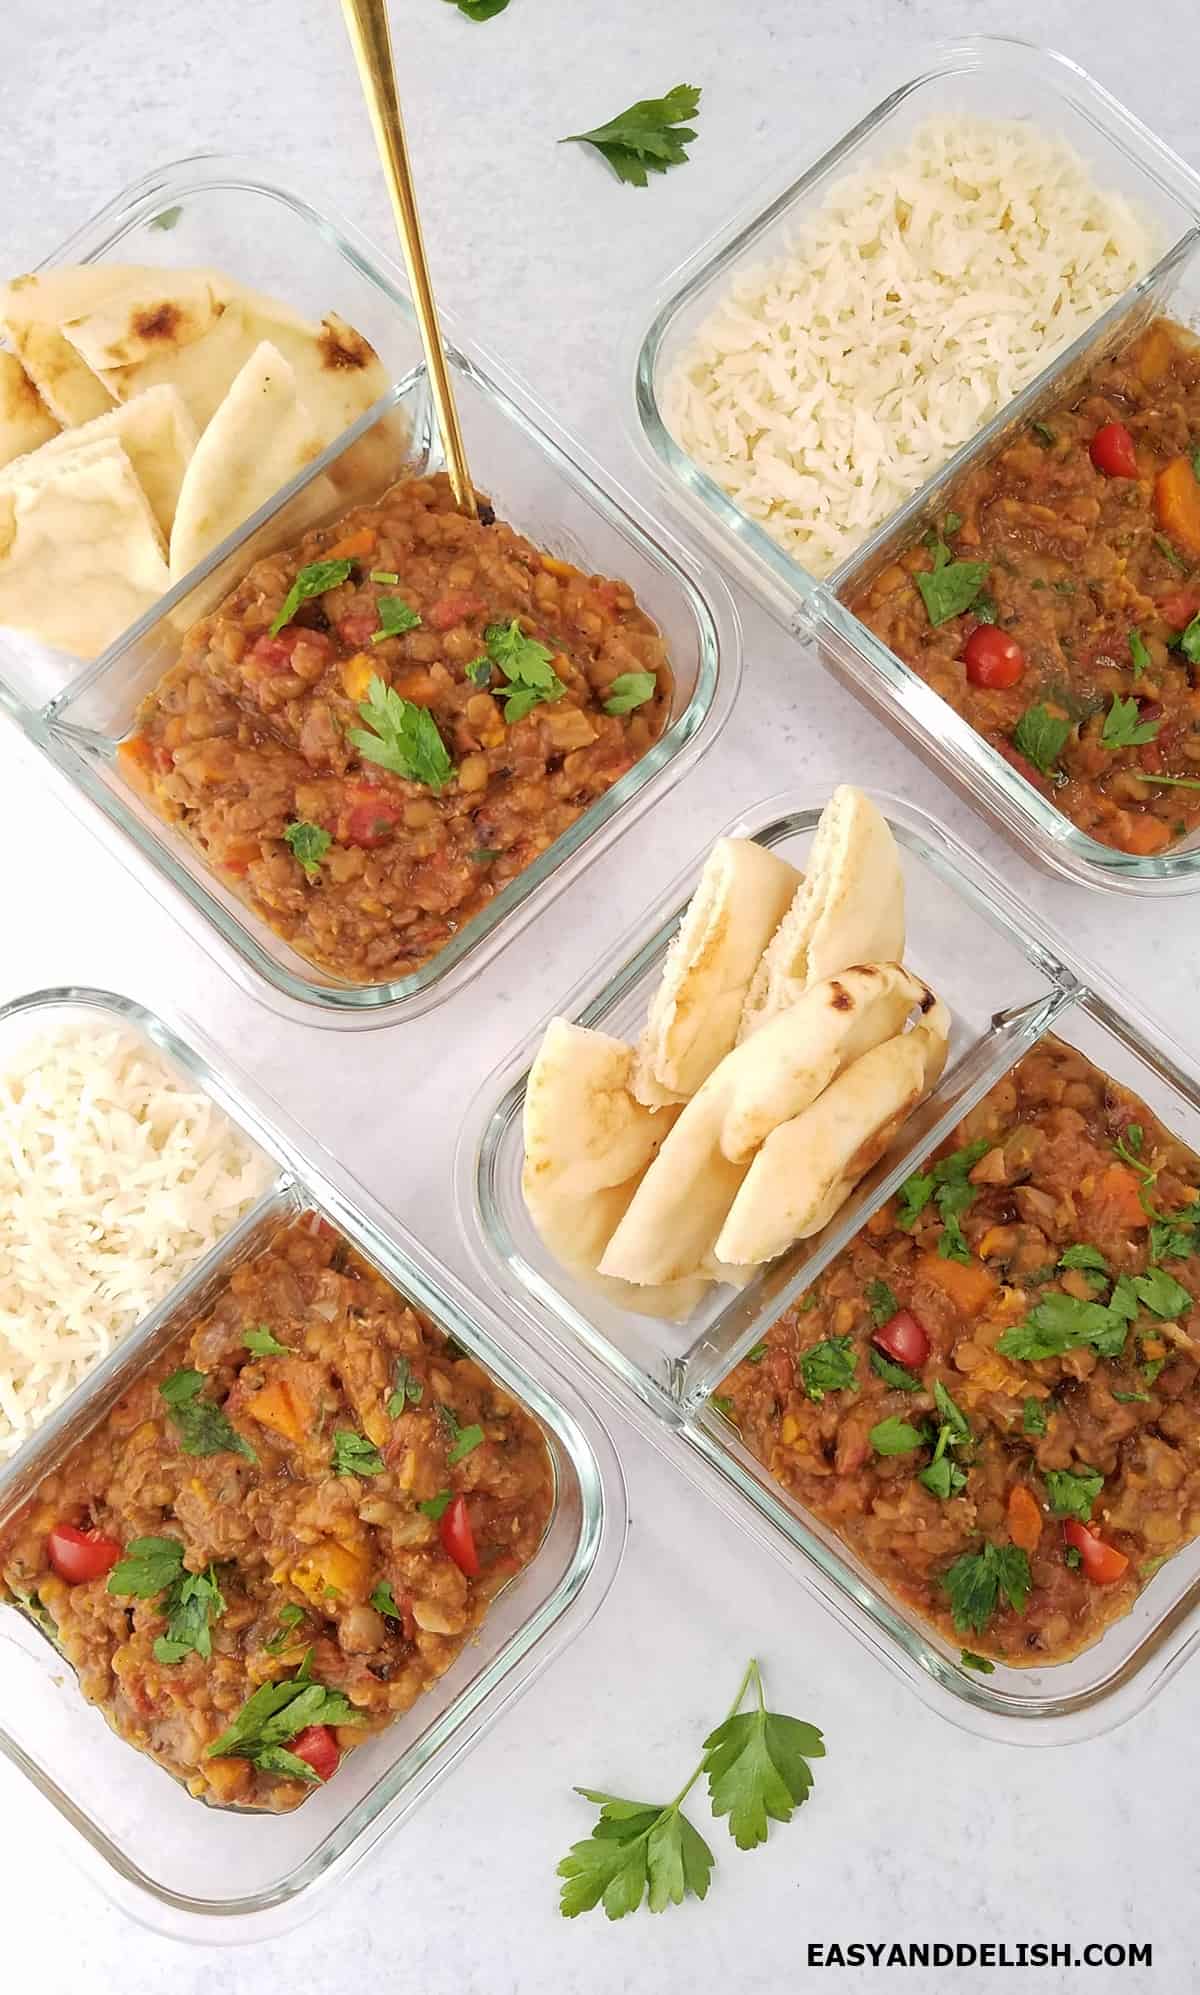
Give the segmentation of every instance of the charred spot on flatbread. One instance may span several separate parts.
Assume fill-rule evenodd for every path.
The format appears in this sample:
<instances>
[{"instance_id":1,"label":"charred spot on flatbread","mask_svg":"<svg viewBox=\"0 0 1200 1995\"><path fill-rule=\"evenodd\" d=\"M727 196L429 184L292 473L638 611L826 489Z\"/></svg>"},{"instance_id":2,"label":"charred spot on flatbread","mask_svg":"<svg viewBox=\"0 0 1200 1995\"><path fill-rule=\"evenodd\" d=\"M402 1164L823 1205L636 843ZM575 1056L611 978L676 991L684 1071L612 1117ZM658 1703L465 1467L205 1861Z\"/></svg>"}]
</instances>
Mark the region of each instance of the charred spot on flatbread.
<instances>
[{"instance_id":1,"label":"charred spot on flatbread","mask_svg":"<svg viewBox=\"0 0 1200 1995\"><path fill-rule=\"evenodd\" d=\"M841 983L834 982L831 986L830 995L830 1002L833 1008L842 1011L853 1009L854 999Z\"/></svg>"},{"instance_id":2,"label":"charred spot on flatbread","mask_svg":"<svg viewBox=\"0 0 1200 1995\"><path fill-rule=\"evenodd\" d=\"M351 327L340 321L334 322L326 318L322 323L318 343L319 360L322 367L331 371L360 371L375 363L376 355L367 341Z\"/></svg>"},{"instance_id":3,"label":"charred spot on flatbread","mask_svg":"<svg viewBox=\"0 0 1200 1995\"><path fill-rule=\"evenodd\" d=\"M136 310L131 319L131 330L134 335L149 342L161 341L165 344L176 342L184 322L184 315L176 304L168 300L163 300L153 306Z\"/></svg>"}]
</instances>

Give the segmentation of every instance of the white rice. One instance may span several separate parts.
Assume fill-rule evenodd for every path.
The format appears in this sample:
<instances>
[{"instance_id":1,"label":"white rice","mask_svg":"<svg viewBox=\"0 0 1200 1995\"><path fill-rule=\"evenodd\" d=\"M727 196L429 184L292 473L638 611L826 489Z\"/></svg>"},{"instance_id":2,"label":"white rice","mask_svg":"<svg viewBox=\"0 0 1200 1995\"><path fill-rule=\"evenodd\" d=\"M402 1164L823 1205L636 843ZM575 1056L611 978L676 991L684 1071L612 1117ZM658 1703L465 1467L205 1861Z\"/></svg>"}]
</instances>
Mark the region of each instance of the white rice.
<instances>
[{"instance_id":1,"label":"white rice","mask_svg":"<svg viewBox=\"0 0 1200 1995\"><path fill-rule=\"evenodd\" d=\"M72 1023L26 1042L0 1073L0 1460L9 1456L200 1256L219 1239L267 1186L273 1168L207 1096L188 1086L138 1034L110 1026Z\"/></svg>"},{"instance_id":2,"label":"white rice","mask_svg":"<svg viewBox=\"0 0 1200 1995\"><path fill-rule=\"evenodd\" d=\"M1074 149L1022 122L956 117L930 120L897 153L838 182L780 257L736 275L728 295L697 330L668 374L663 397L665 419L678 444L766 531L812 572L824 576L1151 265L1159 246L1157 229L1124 196L1099 189Z\"/></svg>"}]
</instances>

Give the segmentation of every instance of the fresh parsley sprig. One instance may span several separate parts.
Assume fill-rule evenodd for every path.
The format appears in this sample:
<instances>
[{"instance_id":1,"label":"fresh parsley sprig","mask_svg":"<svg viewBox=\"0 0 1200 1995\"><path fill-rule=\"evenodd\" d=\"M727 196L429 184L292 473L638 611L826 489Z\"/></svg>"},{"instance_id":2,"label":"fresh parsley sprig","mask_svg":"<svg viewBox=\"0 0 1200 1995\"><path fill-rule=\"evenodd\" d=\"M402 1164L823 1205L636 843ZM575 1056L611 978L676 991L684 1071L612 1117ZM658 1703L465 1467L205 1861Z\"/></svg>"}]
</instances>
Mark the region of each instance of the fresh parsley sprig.
<instances>
[{"instance_id":1,"label":"fresh parsley sprig","mask_svg":"<svg viewBox=\"0 0 1200 1995\"><path fill-rule=\"evenodd\" d=\"M644 188L648 183L648 171L662 173L688 160L687 147L698 135L685 121L697 116L701 94L699 87L681 83L659 99L639 100L607 123L582 133L569 135L561 143L581 143L591 146L605 158L621 182Z\"/></svg>"},{"instance_id":2,"label":"fresh parsley sprig","mask_svg":"<svg viewBox=\"0 0 1200 1995\"><path fill-rule=\"evenodd\" d=\"M176 1430L181 1451L202 1458L225 1452L235 1452L254 1462L258 1459L249 1442L235 1430L221 1408L200 1397L207 1375L193 1368L183 1368L169 1375L159 1386L159 1392L168 1409L168 1414Z\"/></svg>"},{"instance_id":3,"label":"fresh parsley sprig","mask_svg":"<svg viewBox=\"0 0 1200 1995\"><path fill-rule=\"evenodd\" d=\"M386 1465L378 1448L363 1436L348 1428L338 1428L334 1435L331 1463L332 1474L371 1477L384 1473Z\"/></svg>"},{"instance_id":4,"label":"fresh parsley sprig","mask_svg":"<svg viewBox=\"0 0 1200 1995\"><path fill-rule=\"evenodd\" d=\"M274 637L290 622L305 601L339 586L347 580L352 572L353 562L348 558L310 564L300 569L287 594L281 607L269 627L269 634Z\"/></svg>"},{"instance_id":5,"label":"fresh parsley sprig","mask_svg":"<svg viewBox=\"0 0 1200 1995\"><path fill-rule=\"evenodd\" d=\"M466 18L474 22L484 22L497 16L505 10L509 4L509 0L450 0Z\"/></svg>"},{"instance_id":6,"label":"fresh parsley sprig","mask_svg":"<svg viewBox=\"0 0 1200 1995\"><path fill-rule=\"evenodd\" d=\"M349 729L347 738L364 758L410 781L424 783L438 795L451 781L456 771L430 711L400 696L376 674L369 682L367 699L358 706L367 729Z\"/></svg>"},{"instance_id":7,"label":"fresh parsley sprig","mask_svg":"<svg viewBox=\"0 0 1200 1995\"><path fill-rule=\"evenodd\" d=\"M1114 692L1111 705L1105 717L1101 733L1101 746L1111 751L1144 744L1155 740L1161 724L1157 721L1140 722L1140 711L1137 700L1133 697L1125 698Z\"/></svg>"},{"instance_id":8,"label":"fresh parsley sprig","mask_svg":"<svg viewBox=\"0 0 1200 1995\"><path fill-rule=\"evenodd\" d=\"M293 1678L277 1683L265 1683L251 1695L229 1728L206 1748L206 1758L232 1756L247 1759L259 1769L312 1783L322 1779L307 1762L286 1749L288 1743L312 1725L340 1726L363 1723L363 1716L343 1694L311 1680L311 1650Z\"/></svg>"},{"instance_id":9,"label":"fresh parsley sprig","mask_svg":"<svg viewBox=\"0 0 1200 1995\"><path fill-rule=\"evenodd\" d=\"M983 1633L992 1621L1002 1593L1015 1613L1022 1615L1033 1583L1026 1551L1012 1545L986 1541L978 1552L961 1554L940 1577L939 1584L947 1595L955 1628L960 1633Z\"/></svg>"},{"instance_id":10,"label":"fresh parsley sprig","mask_svg":"<svg viewBox=\"0 0 1200 1995\"><path fill-rule=\"evenodd\" d=\"M617 676L611 683L608 697L604 702L604 711L611 715L625 715L652 699L657 689L656 676L650 672L629 672Z\"/></svg>"},{"instance_id":11,"label":"fresh parsley sprig","mask_svg":"<svg viewBox=\"0 0 1200 1995\"><path fill-rule=\"evenodd\" d=\"M835 1336L809 1347L800 1354L801 1378L808 1397L819 1404L827 1392L857 1388L856 1357L852 1338L848 1335Z\"/></svg>"},{"instance_id":12,"label":"fresh parsley sprig","mask_svg":"<svg viewBox=\"0 0 1200 1995\"><path fill-rule=\"evenodd\" d=\"M519 621L513 619L507 624L495 624L485 627L487 658L491 665L504 673L508 683L497 688L498 696L505 701L504 717L507 724L512 725L525 717L536 704L557 702L566 693L566 686L552 668L553 652L538 640L529 637L521 628Z\"/></svg>"},{"instance_id":13,"label":"fresh parsley sprig","mask_svg":"<svg viewBox=\"0 0 1200 1995\"><path fill-rule=\"evenodd\" d=\"M1027 709L1018 722L1013 734L1013 745L1045 777L1053 776L1070 734L1072 724L1069 718L1055 714L1043 703Z\"/></svg>"},{"instance_id":14,"label":"fresh parsley sprig","mask_svg":"<svg viewBox=\"0 0 1200 1995\"><path fill-rule=\"evenodd\" d=\"M941 533L935 528L926 539L933 558L933 570L916 574L914 580L923 600L931 625L936 627L971 608L983 588L989 573L988 563L955 560ZM956 531L963 522L955 515L949 515L944 523L946 532Z\"/></svg>"},{"instance_id":15,"label":"fresh parsley sprig","mask_svg":"<svg viewBox=\"0 0 1200 1995\"><path fill-rule=\"evenodd\" d=\"M211 1624L221 1618L226 1608L213 1564L196 1574L183 1567L183 1547L178 1539L158 1536L132 1540L124 1558L112 1569L106 1590L118 1597L152 1598L159 1594L158 1609L167 1622L166 1633L155 1638L153 1655L160 1664L175 1665L193 1652L208 1660L212 1653Z\"/></svg>"},{"instance_id":16,"label":"fresh parsley sprig","mask_svg":"<svg viewBox=\"0 0 1200 1995\"><path fill-rule=\"evenodd\" d=\"M969 1182L969 1173L991 1146L987 1139L981 1139L938 1160L929 1171L913 1173L902 1184L899 1191L898 1225L909 1232L932 1198L936 1205L944 1227L937 1246L941 1258L969 1262L972 1257L961 1227L961 1219L974 1201L976 1190Z\"/></svg>"},{"instance_id":17,"label":"fresh parsley sprig","mask_svg":"<svg viewBox=\"0 0 1200 1995\"><path fill-rule=\"evenodd\" d=\"M816 1727L766 1709L760 1665L751 1659L726 1719L703 1740L701 1759L673 1799L665 1804L644 1803L585 1788L574 1790L599 1807L600 1815L588 1839L575 1844L556 1868L561 1879L560 1912L570 1919L601 1904L612 1921L634 1912L648 1899L650 1912L660 1912L690 1895L702 1900L708 1893L715 1861L712 1851L683 1812L683 1803L701 1778L707 1774L710 1805L716 1819L726 1818L738 1849L752 1849L767 1839L770 1820L786 1823L809 1796L813 1777L808 1761L825 1756L824 1741ZM740 1708L751 1686L756 1694L756 1707L744 1712Z\"/></svg>"}]
</instances>

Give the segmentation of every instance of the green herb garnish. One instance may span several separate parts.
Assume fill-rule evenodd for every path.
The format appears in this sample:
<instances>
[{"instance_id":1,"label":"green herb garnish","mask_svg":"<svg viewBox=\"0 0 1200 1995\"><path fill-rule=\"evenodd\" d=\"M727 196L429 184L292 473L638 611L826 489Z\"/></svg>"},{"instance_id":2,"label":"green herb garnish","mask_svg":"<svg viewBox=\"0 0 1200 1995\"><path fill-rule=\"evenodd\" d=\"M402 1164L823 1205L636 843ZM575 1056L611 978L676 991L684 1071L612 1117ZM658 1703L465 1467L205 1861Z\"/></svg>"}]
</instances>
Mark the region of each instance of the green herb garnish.
<instances>
[{"instance_id":1,"label":"green herb garnish","mask_svg":"<svg viewBox=\"0 0 1200 1995\"><path fill-rule=\"evenodd\" d=\"M1158 550L1178 572L1187 575L1191 573L1190 564L1183 559L1165 535L1158 533L1153 536L1153 544Z\"/></svg>"},{"instance_id":2,"label":"green herb garnish","mask_svg":"<svg viewBox=\"0 0 1200 1995\"><path fill-rule=\"evenodd\" d=\"M319 877L321 864L332 842L331 834L320 826L304 821L293 821L285 827L283 837L308 879L313 882Z\"/></svg>"},{"instance_id":3,"label":"green herb garnish","mask_svg":"<svg viewBox=\"0 0 1200 1995\"><path fill-rule=\"evenodd\" d=\"M1065 1470L1047 1470L1044 1475L1052 1513L1056 1516L1071 1516L1085 1523L1090 1520L1094 1504L1102 1489L1104 1481L1103 1474L1085 1467L1077 1471Z\"/></svg>"},{"instance_id":4,"label":"green herb garnish","mask_svg":"<svg viewBox=\"0 0 1200 1995\"><path fill-rule=\"evenodd\" d=\"M611 684L609 696L604 702L604 712L613 715L623 715L641 706L653 697L657 688L657 677L651 672L630 672L618 676Z\"/></svg>"},{"instance_id":5,"label":"green herb garnish","mask_svg":"<svg viewBox=\"0 0 1200 1995\"><path fill-rule=\"evenodd\" d=\"M211 1402L200 1398L206 1375L197 1370L185 1368L174 1372L159 1385L159 1393L168 1408L169 1416L176 1429L182 1451L195 1456L206 1457L225 1452L235 1452L254 1462L257 1458L251 1445L234 1429L222 1410Z\"/></svg>"},{"instance_id":6,"label":"green herb garnish","mask_svg":"<svg viewBox=\"0 0 1200 1995\"><path fill-rule=\"evenodd\" d=\"M183 211L182 205L176 205L161 212L149 222L148 226L153 229L165 232L169 232L174 229Z\"/></svg>"},{"instance_id":7,"label":"green herb garnish","mask_svg":"<svg viewBox=\"0 0 1200 1995\"><path fill-rule=\"evenodd\" d=\"M856 1359L851 1336L845 1335L832 1337L808 1348L800 1354L800 1371L806 1393L811 1400L820 1403L827 1392L849 1389L857 1386Z\"/></svg>"},{"instance_id":8,"label":"green herb garnish","mask_svg":"<svg viewBox=\"0 0 1200 1995\"><path fill-rule=\"evenodd\" d=\"M882 1378L889 1387L906 1392L916 1392L922 1390L922 1380L873 1346L869 1353L869 1361L873 1370Z\"/></svg>"},{"instance_id":9,"label":"green herb garnish","mask_svg":"<svg viewBox=\"0 0 1200 1995\"><path fill-rule=\"evenodd\" d=\"M1001 1356L1028 1362L1064 1354L1067 1350L1090 1345L1102 1357L1117 1357L1123 1352L1129 1322L1136 1311L1136 1299L1119 1283L1108 1305L1082 1300L1057 1291L1047 1294L1030 1312L1026 1319L1003 1333L994 1347Z\"/></svg>"},{"instance_id":10,"label":"green herb garnish","mask_svg":"<svg viewBox=\"0 0 1200 1995\"><path fill-rule=\"evenodd\" d=\"M274 636L290 622L305 601L339 586L347 580L352 572L353 562L347 558L310 564L300 569L279 610L269 627L269 635Z\"/></svg>"},{"instance_id":11,"label":"green herb garnish","mask_svg":"<svg viewBox=\"0 0 1200 1995\"><path fill-rule=\"evenodd\" d=\"M929 1171L913 1173L899 1187L897 1223L902 1229L910 1231L931 1200L935 1201L943 1226L938 1250L941 1257L970 1262L971 1256L959 1222L976 1197L976 1189L969 1184L969 1173L991 1146L986 1138L939 1159Z\"/></svg>"},{"instance_id":12,"label":"green herb garnish","mask_svg":"<svg viewBox=\"0 0 1200 1995\"><path fill-rule=\"evenodd\" d=\"M453 1492L449 1489L444 1489L430 1498L418 1502L417 1507L421 1513L435 1521L440 1519L453 1499Z\"/></svg>"},{"instance_id":13,"label":"green herb garnish","mask_svg":"<svg viewBox=\"0 0 1200 1995\"><path fill-rule=\"evenodd\" d=\"M505 701L504 716L507 724L512 725L523 718L539 703L559 701L567 688L552 668L553 652L545 645L525 635L517 619L509 623L489 625L484 632L490 662L504 674L508 683L497 688L498 697Z\"/></svg>"},{"instance_id":14,"label":"green herb garnish","mask_svg":"<svg viewBox=\"0 0 1200 1995\"><path fill-rule=\"evenodd\" d=\"M1056 432L1047 424L1043 421L1034 421L1030 427L1044 449L1052 448L1057 442Z\"/></svg>"},{"instance_id":15,"label":"green herb garnish","mask_svg":"<svg viewBox=\"0 0 1200 1995\"><path fill-rule=\"evenodd\" d=\"M483 22L494 18L507 8L510 0L450 0L466 18L474 22Z\"/></svg>"},{"instance_id":16,"label":"green herb garnish","mask_svg":"<svg viewBox=\"0 0 1200 1995\"><path fill-rule=\"evenodd\" d=\"M331 1463L334 1475L350 1475L370 1477L383 1473L386 1465L380 1452L374 1444L353 1430L342 1428L335 1431Z\"/></svg>"},{"instance_id":17,"label":"green herb garnish","mask_svg":"<svg viewBox=\"0 0 1200 1995\"><path fill-rule=\"evenodd\" d=\"M291 1645L294 1639L294 1632L305 1620L305 1611L296 1604L288 1603L280 1608L277 1617L277 1632L264 1645L266 1653L276 1654Z\"/></svg>"},{"instance_id":18,"label":"green herb garnish","mask_svg":"<svg viewBox=\"0 0 1200 1995\"><path fill-rule=\"evenodd\" d=\"M1064 1564L1071 1569L1078 1569L1081 1564L1081 1554L1075 1546L1067 1546L1063 1553Z\"/></svg>"},{"instance_id":19,"label":"green herb garnish","mask_svg":"<svg viewBox=\"0 0 1200 1995\"><path fill-rule=\"evenodd\" d=\"M960 1663L962 1667L970 1669L986 1675L994 1673L995 1665L992 1661L971 1651L963 1649L960 1656Z\"/></svg>"},{"instance_id":20,"label":"green herb garnish","mask_svg":"<svg viewBox=\"0 0 1200 1995\"><path fill-rule=\"evenodd\" d=\"M403 1616L395 1601L391 1583L385 1580L377 1584L369 1596L369 1604L386 1618L402 1622Z\"/></svg>"},{"instance_id":21,"label":"green herb garnish","mask_svg":"<svg viewBox=\"0 0 1200 1995\"><path fill-rule=\"evenodd\" d=\"M1156 737L1160 725L1159 721L1139 722L1139 706L1135 697L1123 698L1114 692L1111 706L1105 717L1101 734L1101 742L1104 747L1113 751L1150 742Z\"/></svg>"},{"instance_id":22,"label":"green herb garnish","mask_svg":"<svg viewBox=\"0 0 1200 1995\"><path fill-rule=\"evenodd\" d=\"M572 134L562 141L589 144L608 161L620 181L643 188L648 184L648 171L663 172L688 160L687 146L695 140L697 131L685 122L697 115L701 96L700 88L681 83L660 99L639 100L607 123L580 134Z\"/></svg>"},{"instance_id":23,"label":"green herb garnish","mask_svg":"<svg viewBox=\"0 0 1200 1995\"><path fill-rule=\"evenodd\" d=\"M1071 720L1053 714L1047 706L1040 704L1027 709L1018 722L1013 734L1013 744L1045 777L1053 774L1071 731Z\"/></svg>"},{"instance_id":24,"label":"green herb garnish","mask_svg":"<svg viewBox=\"0 0 1200 1995\"><path fill-rule=\"evenodd\" d=\"M244 1334L243 1341L245 1347L253 1356L262 1357L277 1355L292 1355L290 1348L279 1342L266 1324L248 1327Z\"/></svg>"},{"instance_id":25,"label":"green herb garnish","mask_svg":"<svg viewBox=\"0 0 1200 1995\"><path fill-rule=\"evenodd\" d=\"M386 1410L389 1417L395 1419L402 1415L407 1405L419 1405L423 1397L425 1384L416 1377L408 1360L402 1356L396 1358L394 1365L393 1389L386 1403Z\"/></svg>"},{"instance_id":26,"label":"green herb garnish","mask_svg":"<svg viewBox=\"0 0 1200 1995\"><path fill-rule=\"evenodd\" d=\"M380 628L371 635L370 641L373 646L387 639L397 637L422 625L421 615L397 595L378 598L377 607L380 618Z\"/></svg>"},{"instance_id":27,"label":"green herb garnish","mask_svg":"<svg viewBox=\"0 0 1200 1995\"><path fill-rule=\"evenodd\" d=\"M392 586L398 585L400 578L398 572L375 570L369 573L369 579L373 584Z\"/></svg>"},{"instance_id":28,"label":"green herb garnish","mask_svg":"<svg viewBox=\"0 0 1200 1995\"><path fill-rule=\"evenodd\" d=\"M310 1653L293 1679L265 1684L252 1694L230 1727L206 1748L206 1757L234 1756L250 1760L260 1770L317 1783L321 1778L307 1762L286 1750L287 1743L311 1726L321 1724L333 1727L363 1723L363 1715L341 1694L313 1681L309 1673Z\"/></svg>"},{"instance_id":29,"label":"green herb garnish","mask_svg":"<svg viewBox=\"0 0 1200 1995\"><path fill-rule=\"evenodd\" d=\"M183 1546L177 1538L147 1537L131 1541L125 1555L108 1576L107 1591L113 1595L149 1598L160 1596L158 1607L167 1622L166 1632L155 1639L152 1650L156 1660L165 1665L174 1665L194 1652L206 1659L212 1655L211 1623L221 1618L226 1608L212 1564L200 1573L192 1573L183 1566Z\"/></svg>"},{"instance_id":30,"label":"green herb garnish","mask_svg":"<svg viewBox=\"0 0 1200 1995\"><path fill-rule=\"evenodd\" d=\"M933 558L933 570L915 574L914 579L923 600L931 626L936 627L971 608L982 590L988 575L988 563L954 560L943 538L935 534L929 542Z\"/></svg>"},{"instance_id":31,"label":"green herb garnish","mask_svg":"<svg viewBox=\"0 0 1200 1995\"><path fill-rule=\"evenodd\" d=\"M1023 1614L1032 1583L1027 1554L1017 1546L996 1544L989 1541L976 1553L964 1553L941 1575L939 1583L947 1594L955 1627L960 1632L983 1633L994 1616L1002 1593L1015 1613Z\"/></svg>"},{"instance_id":32,"label":"green herb garnish","mask_svg":"<svg viewBox=\"0 0 1200 1995\"><path fill-rule=\"evenodd\" d=\"M898 1313L900 1306L898 1299L888 1283L880 1279L874 1279L866 1284L865 1297L874 1327L879 1330Z\"/></svg>"},{"instance_id":33,"label":"green herb garnish","mask_svg":"<svg viewBox=\"0 0 1200 1995\"><path fill-rule=\"evenodd\" d=\"M1037 1436L1045 1435L1047 1429L1047 1416L1042 1402L1032 1397L1023 1401L1023 1431L1026 1435Z\"/></svg>"},{"instance_id":34,"label":"green herb garnish","mask_svg":"<svg viewBox=\"0 0 1200 1995\"><path fill-rule=\"evenodd\" d=\"M108 1577L107 1590L112 1595L150 1598L164 1591L175 1579L183 1568L183 1545L174 1537L148 1536L132 1540L127 1546L122 1560L114 1566Z\"/></svg>"},{"instance_id":35,"label":"green herb garnish","mask_svg":"<svg viewBox=\"0 0 1200 1995\"><path fill-rule=\"evenodd\" d=\"M745 1362L756 1366L761 1363L768 1350L768 1343L764 1340L755 1344L746 1355Z\"/></svg>"},{"instance_id":36,"label":"green herb garnish","mask_svg":"<svg viewBox=\"0 0 1200 1995\"><path fill-rule=\"evenodd\" d=\"M1129 647L1134 671L1135 681L1152 665L1151 655L1141 635L1136 629L1129 633Z\"/></svg>"},{"instance_id":37,"label":"green herb garnish","mask_svg":"<svg viewBox=\"0 0 1200 1995\"><path fill-rule=\"evenodd\" d=\"M1131 1277L1131 1286L1138 1299L1148 1310L1162 1318L1170 1320L1189 1313L1196 1305L1195 1300L1187 1289L1163 1269L1156 1266L1149 1269L1145 1274Z\"/></svg>"},{"instance_id":38,"label":"green herb garnish","mask_svg":"<svg viewBox=\"0 0 1200 1995\"><path fill-rule=\"evenodd\" d=\"M371 732L357 729L348 730L348 739L364 758L404 778L427 785L437 794L454 778L454 767L430 711L400 696L378 676L371 677L367 700L359 704L359 711Z\"/></svg>"},{"instance_id":39,"label":"green herb garnish","mask_svg":"<svg viewBox=\"0 0 1200 1995\"><path fill-rule=\"evenodd\" d=\"M930 1437L929 1429L925 1428L919 1429L895 1416L890 1416L872 1428L868 1437L870 1444L876 1453L885 1456L895 1456L912 1452L926 1445Z\"/></svg>"}]
</instances>

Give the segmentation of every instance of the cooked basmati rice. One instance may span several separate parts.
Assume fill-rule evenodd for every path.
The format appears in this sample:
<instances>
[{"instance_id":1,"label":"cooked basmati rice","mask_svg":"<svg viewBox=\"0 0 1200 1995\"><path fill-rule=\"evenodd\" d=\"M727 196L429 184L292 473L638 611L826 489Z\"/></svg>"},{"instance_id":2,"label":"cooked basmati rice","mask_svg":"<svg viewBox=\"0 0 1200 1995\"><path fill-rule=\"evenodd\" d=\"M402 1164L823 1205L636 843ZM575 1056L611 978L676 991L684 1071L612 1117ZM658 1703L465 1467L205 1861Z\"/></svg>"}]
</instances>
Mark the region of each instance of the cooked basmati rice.
<instances>
[{"instance_id":1,"label":"cooked basmati rice","mask_svg":"<svg viewBox=\"0 0 1200 1995\"><path fill-rule=\"evenodd\" d=\"M10 1456L86 1374L229 1228L267 1185L273 1168L214 1103L176 1074L157 1051L131 1030L73 1022L22 1044L0 1075L0 1459Z\"/></svg>"},{"instance_id":2,"label":"cooked basmati rice","mask_svg":"<svg viewBox=\"0 0 1200 1995\"><path fill-rule=\"evenodd\" d=\"M825 575L1146 270L1158 250L1158 231L1123 195L1099 189L1074 149L1022 122L958 117L930 120L901 151L838 182L819 210L801 224L786 254L735 275L729 294L698 328L667 376L663 413L676 442L771 536L816 575Z\"/></svg>"}]
</instances>

